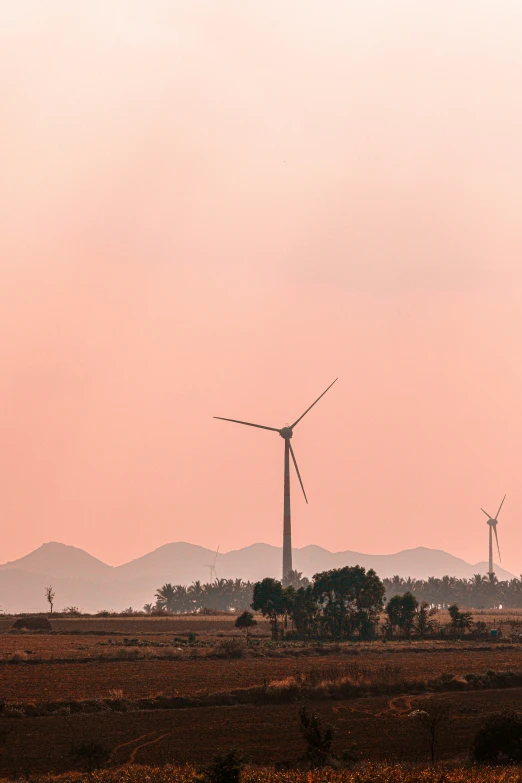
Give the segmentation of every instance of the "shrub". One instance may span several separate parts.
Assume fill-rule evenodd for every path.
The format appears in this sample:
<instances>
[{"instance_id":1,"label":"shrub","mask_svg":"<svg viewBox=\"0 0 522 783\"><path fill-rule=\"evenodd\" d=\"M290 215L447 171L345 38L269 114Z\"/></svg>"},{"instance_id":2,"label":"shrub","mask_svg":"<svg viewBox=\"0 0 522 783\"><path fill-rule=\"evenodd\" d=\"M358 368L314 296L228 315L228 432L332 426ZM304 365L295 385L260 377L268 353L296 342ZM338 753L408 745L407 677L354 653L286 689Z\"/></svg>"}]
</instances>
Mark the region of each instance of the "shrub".
<instances>
[{"instance_id":1,"label":"shrub","mask_svg":"<svg viewBox=\"0 0 522 783\"><path fill-rule=\"evenodd\" d=\"M15 621L12 627L15 630L40 630L51 631L52 627L50 621L45 617L21 617Z\"/></svg>"},{"instance_id":2,"label":"shrub","mask_svg":"<svg viewBox=\"0 0 522 783\"><path fill-rule=\"evenodd\" d=\"M135 647L129 648L124 647L118 650L117 655L118 659L123 660L137 660L143 658L143 652L139 649Z\"/></svg>"},{"instance_id":3,"label":"shrub","mask_svg":"<svg viewBox=\"0 0 522 783\"><path fill-rule=\"evenodd\" d=\"M329 725L323 727L322 723L316 714L308 712L306 705L304 705L299 712L300 730L306 745L306 758L312 767L324 767L333 760L332 750L332 746L334 735L333 727Z\"/></svg>"},{"instance_id":4,"label":"shrub","mask_svg":"<svg viewBox=\"0 0 522 783\"><path fill-rule=\"evenodd\" d=\"M241 639L233 638L223 638L217 642L212 653L218 657L229 659L235 659L242 658L245 653L245 647L244 643Z\"/></svg>"},{"instance_id":5,"label":"shrub","mask_svg":"<svg viewBox=\"0 0 522 783\"><path fill-rule=\"evenodd\" d=\"M109 750L103 743L96 741L84 741L73 746L71 750L71 755L81 763L85 764L89 773L105 764L109 760L110 754Z\"/></svg>"},{"instance_id":6,"label":"shrub","mask_svg":"<svg viewBox=\"0 0 522 783\"><path fill-rule=\"evenodd\" d=\"M9 659L9 660L17 662L23 662L29 660L30 658L29 654L25 651L21 650L15 650L11 655Z\"/></svg>"},{"instance_id":7,"label":"shrub","mask_svg":"<svg viewBox=\"0 0 522 783\"><path fill-rule=\"evenodd\" d=\"M488 716L478 731L474 738L471 750L471 757L475 762L490 764L508 764L522 761L522 715L514 711L504 710Z\"/></svg>"},{"instance_id":8,"label":"shrub","mask_svg":"<svg viewBox=\"0 0 522 783\"><path fill-rule=\"evenodd\" d=\"M241 754L236 750L232 749L226 753L217 756L214 760L204 771L203 778L210 783L239 783L244 760Z\"/></svg>"}]
</instances>

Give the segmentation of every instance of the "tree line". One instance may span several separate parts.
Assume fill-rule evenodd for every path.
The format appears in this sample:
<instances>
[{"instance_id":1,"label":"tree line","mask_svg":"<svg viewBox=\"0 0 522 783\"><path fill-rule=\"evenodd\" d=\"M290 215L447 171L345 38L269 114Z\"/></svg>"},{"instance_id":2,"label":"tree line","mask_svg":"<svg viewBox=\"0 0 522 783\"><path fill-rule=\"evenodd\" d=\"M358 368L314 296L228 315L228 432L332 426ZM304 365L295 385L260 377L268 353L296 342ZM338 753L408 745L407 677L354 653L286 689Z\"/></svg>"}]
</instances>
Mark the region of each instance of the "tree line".
<instances>
[{"instance_id":1,"label":"tree line","mask_svg":"<svg viewBox=\"0 0 522 783\"><path fill-rule=\"evenodd\" d=\"M424 602L430 607L445 609L454 604L480 609L499 608L522 608L522 577L500 582L493 574L489 577L478 574L469 579L446 576L440 578L430 577L426 580L398 577L382 579L385 600L389 601L393 596L411 593L420 604ZM254 598L254 583L237 579L217 579L209 583L194 582L191 586L166 584L156 591L156 602L145 605L144 610L148 613L165 611L173 613L184 613L206 609L218 611L236 611L250 608ZM292 571L287 585L295 591L313 586L322 574L317 574L312 581L303 576L300 572ZM306 600L299 594L298 601Z\"/></svg>"},{"instance_id":2,"label":"tree line","mask_svg":"<svg viewBox=\"0 0 522 783\"><path fill-rule=\"evenodd\" d=\"M298 572L292 572L287 587L277 580L268 578L254 584L237 579L217 579L211 583L204 584L196 582L189 586L165 584L155 592L156 604L145 604L144 610L148 613L164 612L175 613L198 612L207 610L230 611L240 611L252 608L268 618L274 640L293 633L303 638L317 636L339 639L357 637L367 639L374 638L379 621L379 616L384 606L385 588L375 571L356 566L323 572L315 575L311 583Z\"/></svg>"},{"instance_id":3,"label":"tree line","mask_svg":"<svg viewBox=\"0 0 522 783\"><path fill-rule=\"evenodd\" d=\"M239 579L217 579L213 582L203 584L199 581L194 582L191 586L165 584L155 592L156 603L144 605L144 611L149 614L157 612L182 613L193 612L200 612L205 609L219 611L238 611L250 607L253 595L254 583Z\"/></svg>"},{"instance_id":4,"label":"tree line","mask_svg":"<svg viewBox=\"0 0 522 783\"><path fill-rule=\"evenodd\" d=\"M419 602L426 602L429 606L445 609L456 603L460 605L477 609L500 608L522 608L522 577L503 581L499 581L494 574L487 576L476 574L469 579L446 576L440 578L430 577L426 580L406 579L398 576L383 579L387 599L408 592L415 596Z\"/></svg>"}]
</instances>

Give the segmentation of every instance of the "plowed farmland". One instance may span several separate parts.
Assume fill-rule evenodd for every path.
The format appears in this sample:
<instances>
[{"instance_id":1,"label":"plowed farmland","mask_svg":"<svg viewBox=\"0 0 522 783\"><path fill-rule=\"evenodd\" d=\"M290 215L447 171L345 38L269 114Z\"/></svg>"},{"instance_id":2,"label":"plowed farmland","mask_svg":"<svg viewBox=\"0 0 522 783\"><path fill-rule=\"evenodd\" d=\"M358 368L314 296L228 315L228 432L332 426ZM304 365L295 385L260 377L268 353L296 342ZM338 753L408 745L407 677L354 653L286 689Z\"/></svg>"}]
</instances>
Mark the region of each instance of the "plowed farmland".
<instances>
[{"instance_id":1,"label":"plowed farmland","mask_svg":"<svg viewBox=\"0 0 522 783\"><path fill-rule=\"evenodd\" d=\"M452 704L452 723L442 746L446 758L462 757L481 718L501 705L519 706L522 699L521 680L505 678L504 690L494 690L502 680L487 679L471 686L462 675L509 671L522 674L522 644L458 641L399 642L332 645L269 642L266 624L258 626L255 643L238 659L225 659L222 643L238 636L231 616L179 618L52 618L53 633L12 633L6 623L0 633L0 739L7 736L0 753L0 774L23 774L39 771L64 771L76 765L70 754L71 742L83 739L104 742L111 751L111 764L130 763L203 762L222 748L236 746L260 764L296 757L303 751L296 718L302 698L314 698L314 709L336 726L338 748L354 743L364 758L425 761L426 749L418 732L412 730L411 710L442 700ZM462 693L446 693L447 688L418 687L422 681L432 681L445 674ZM244 702L233 695L239 689L256 688L277 694L272 703L255 694ZM330 690L323 684L344 679L357 684L357 689ZM309 691L292 691L292 685L306 680ZM166 699L189 698L165 710ZM218 698L202 699L210 694L222 694ZM152 706L138 700L156 700ZM316 685L323 694L313 696Z\"/></svg>"},{"instance_id":2,"label":"plowed farmland","mask_svg":"<svg viewBox=\"0 0 522 783\"><path fill-rule=\"evenodd\" d=\"M0 760L2 774L21 774L28 771L65 771L71 767L70 747L73 742L84 739L102 738L111 749L112 762L116 765L127 763L156 764L193 762L198 763L210 760L218 750L232 745L248 753L253 762L263 764L294 759L304 752L297 725L298 705L225 707L121 714L55 717L11 722L11 736ZM410 715L411 710L428 708L434 697L406 697L360 699L355 702L333 702L314 705L314 710L337 729L336 750L341 750L354 742L363 756L376 760L427 761L427 749L421 733L417 731ZM505 707L520 708L522 693L518 688L514 690L439 695L436 700L451 704L452 717L441 734L441 758L461 762L466 756L471 739L484 715L492 710Z\"/></svg>"},{"instance_id":3,"label":"plowed farmland","mask_svg":"<svg viewBox=\"0 0 522 783\"><path fill-rule=\"evenodd\" d=\"M123 698L132 699L153 697L159 694L189 696L249 687L317 670L319 674L338 669L354 676L391 669L394 679L428 679L443 674L485 673L488 669L522 671L522 648L470 649L413 653L405 647L398 651L389 653L363 653L357 656L335 655L310 657L252 658L233 660L196 659L190 660L94 661L87 663L21 663L0 666L0 693L4 699L16 701L53 701L109 698L117 690Z\"/></svg>"}]
</instances>

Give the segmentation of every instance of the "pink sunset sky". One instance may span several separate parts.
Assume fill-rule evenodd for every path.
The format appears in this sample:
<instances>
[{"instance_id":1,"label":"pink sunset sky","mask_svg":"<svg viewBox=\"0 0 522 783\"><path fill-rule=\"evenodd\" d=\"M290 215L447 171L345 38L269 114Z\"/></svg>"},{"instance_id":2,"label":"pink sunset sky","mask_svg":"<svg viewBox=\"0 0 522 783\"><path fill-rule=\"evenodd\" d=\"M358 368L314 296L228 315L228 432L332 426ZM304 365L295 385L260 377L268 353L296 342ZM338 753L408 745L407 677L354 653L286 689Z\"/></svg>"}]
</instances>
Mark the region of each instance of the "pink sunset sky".
<instances>
[{"instance_id":1,"label":"pink sunset sky","mask_svg":"<svg viewBox=\"0 0 522 783\"><path fill-rule=\"evenodd\" d=\"M297 418L336 376L340 380L297 428L293 442L310 503L306 507L293 473L293 543L384 554L415 546L442 548L471 562L487 559L488 529L480 505L493 513L507 492L498 530L504 567L517 574L522 570L522 9L520 0L141 0L0 2L2 148L0 262L1 375L0 386L2 563L53 539L81 547L115 565L168 542L183 540L226 551L259 541L282 545L283 442L276 434L212 420L215 414L279 427Z\"/></svg>"}]
</instances>

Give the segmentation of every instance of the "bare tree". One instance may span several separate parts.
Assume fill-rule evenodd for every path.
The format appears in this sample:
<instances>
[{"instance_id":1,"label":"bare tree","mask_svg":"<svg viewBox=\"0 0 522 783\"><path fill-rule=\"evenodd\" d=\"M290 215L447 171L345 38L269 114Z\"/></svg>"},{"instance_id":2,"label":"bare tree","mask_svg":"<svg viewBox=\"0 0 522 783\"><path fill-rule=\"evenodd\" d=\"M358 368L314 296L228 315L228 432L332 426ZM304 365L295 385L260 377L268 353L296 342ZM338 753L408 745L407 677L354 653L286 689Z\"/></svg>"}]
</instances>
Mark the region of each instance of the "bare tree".
<instances>
[{"instance_id":1,"label":"bare tree","mask_svg":"<svg viewBox=\"0 0 522 783\"><path fill-rule=\"evenodd\" d=\"M53 609L55 596L55 592L52 585L45 587L45 593L46 599L48 602L50 606L50 611L51 615L53 613Z\"/></svg>"},{"instance_id":2,"label":"bare tree","mask_svg":"<svg viewBox=\"0 0 522 783\"><path fill-rule=\"evenodd\" d=\"M418 720L429 748L431 761L434 767L436 764L441 735L443 727L450 720L450 706L445 703L439 703L437 704L432 704L429 712L424 710L418 710L412 713Z\"/></svg>"}]
</instances>

